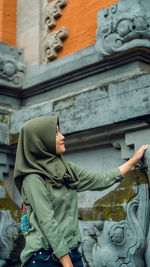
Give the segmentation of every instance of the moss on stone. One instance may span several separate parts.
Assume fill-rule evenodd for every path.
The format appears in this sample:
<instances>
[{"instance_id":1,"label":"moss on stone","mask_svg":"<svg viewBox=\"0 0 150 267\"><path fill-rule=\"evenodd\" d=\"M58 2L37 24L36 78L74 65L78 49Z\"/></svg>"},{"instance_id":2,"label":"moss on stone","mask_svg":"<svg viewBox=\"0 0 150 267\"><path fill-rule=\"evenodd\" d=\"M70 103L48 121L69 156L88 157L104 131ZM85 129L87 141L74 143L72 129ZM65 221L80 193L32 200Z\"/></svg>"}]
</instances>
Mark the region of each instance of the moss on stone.
<instances>
[{"instance_id":1,"label":"moss on stone","mask_svg":"<svg viewBox=\"0 0 150 267\"><path fill-rule=\"evenodd\" d=\"M19 133L13 134L10 133L10 145L13 145L18 143Z\"/></svg>"},{"instance_id":2,"label":"moss on stone","mask_svg":"<svg viewBox=\"0 0 150 267\"><path fill-rule=\"evenodd\" d=\"M118 185L118 187L110 192L105 196L97 200L94 204L93 208L80 209L79 214L80 218L86 221L90 221L94 220L95 221L99 220L106 221L110 220L117 221L125 220L126 218L126 212L125 208L128 203L133 199L134 199L137 193L137 186L148 183L148 178L145 170L136 169L134 170L129 172L125 175L125 179Z\"/></svg>"},{"instance_id":3,"label":"moss on stone","mask_svg":"<svg viewBox=\"0 0 150 267\"><path fill-rule=\"evenodd\" d=\"M1 123L5 123L9 125L10 121L10 114L2 114L1 112L0 117L0 121Z\"/></svg>"}]
</instances>

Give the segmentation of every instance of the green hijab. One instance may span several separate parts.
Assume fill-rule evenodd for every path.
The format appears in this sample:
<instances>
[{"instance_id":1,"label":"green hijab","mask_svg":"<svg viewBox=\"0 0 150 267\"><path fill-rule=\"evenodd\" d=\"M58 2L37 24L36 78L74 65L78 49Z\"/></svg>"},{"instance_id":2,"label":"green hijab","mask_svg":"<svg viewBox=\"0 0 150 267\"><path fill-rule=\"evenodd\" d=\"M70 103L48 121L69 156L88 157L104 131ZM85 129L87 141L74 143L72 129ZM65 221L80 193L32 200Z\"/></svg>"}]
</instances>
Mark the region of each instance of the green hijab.
<instances>
[{"instance_id":1,"label":"green hijab","mask_svg":"<svg viewBox=\"0 0 150 267\"><path fill-rule=\"evenodd\" d=\"M19 137L17 149L15 165L14 172L14 177L16 185L20 192L23 179L26 175L35 173L40 175L50 183L54 187L60 188L64 183L71 188L77 188L79 182L78 178L71 168L68 162L63 159L62 155L56 155L56 128L59 123L58 117L54 116L52 117L41 117L33 119L25 123L25 124L21 130Z\"/></svg>"}]
</instances>

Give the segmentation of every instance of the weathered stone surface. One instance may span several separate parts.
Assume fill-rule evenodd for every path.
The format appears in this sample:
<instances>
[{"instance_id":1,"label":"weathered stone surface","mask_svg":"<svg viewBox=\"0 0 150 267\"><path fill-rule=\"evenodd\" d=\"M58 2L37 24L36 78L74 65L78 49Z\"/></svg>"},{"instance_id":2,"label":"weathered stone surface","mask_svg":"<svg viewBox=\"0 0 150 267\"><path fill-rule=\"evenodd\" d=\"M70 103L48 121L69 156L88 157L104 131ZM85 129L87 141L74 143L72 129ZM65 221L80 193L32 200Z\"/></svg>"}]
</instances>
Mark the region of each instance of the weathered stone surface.
<instances>
[{"instance_id":1,"label":"weathered stone surface","mask_svg":"<svg viewBox=\"0 0 150 267\"><path fill-rule=\"evenodd\" d=\"M0 198L6 198L6 193L4 188L1 184L0 186Z\"/></svg>"},{"instance_id":2,"label":"weathered stone surface","mask_svg":"<svg viewBox=\"0 0 150 267\"><path fill-rule=\"evenodd\" d=\"M60 99L54 102L54 111L59 113L60 117L61 124L63 125L63 129L65 133L70 132L74 132L96 127L101 126L112 124L144 115L149 115L150 87L149 88L150 76L148 75L143 75L143 76L131 79L116 83L112 83L106 84L102 86L93 88L88 88L84 90L77 94L71 95Z\"/></svg>"},{"instance_id":3,"label":"weathered stone surface","mask_svg":"<svg viewBox=\"0 0 150 267\"><path fill-rule=\"evenodd\" d=\"M0 45L0 84L5 86L16 87L22 87L25 73L25 66L23 62L23 54L22 50L19 50L15 47L10 47L10 46L6 44L1 42Z\"/></svg>"},{"instance_id":4,"label":"weathered stone surface","mask_svg":"<svg viewBox=\"0 0 150 267\"><path fill-rule=\"evenodd\" d=\"M91 209L91 219L85 208L79 216L86 221L93 220L93 225L89 222L90 229L86 224L85 240L83 242L83 255L85 262L85 266L91 266L98 267L111 266L115 267L123 265L130 267L145 267L144 258L144 252L146 241L149 224L148 220L149 216L149 202L148 185L146 175L145 173L138 170L134 170L127 175L125 180L117 187L117 190L111 192L103 198L95 202L93 209ZM89 260L89 254L91 257Z\"/></svg>"},{"instance_id":5,"label":"weathered stone surface","mask_svg":"<svg viewBox=\"0 0 150 267\"><path fill-rule=\"evenodd\" d=\"M15 134L18 133L25 122L36 117L51 115L53 114L53 104L51 101L48 101L35 105L20 109L21 110L12 113L11 118L11 134Z\"/></svg>"},{"instance_id":6,"label":"weathered stone surface","mask_svg":"<svg viewBox=\"0 0 150 267\"><path fill-rule=\"evenodd\" d=\"M19 233L18 234L18 229L19 225L21 212L19 208L13 201L10 197L4 186L3 182L1 180L0 185L2 189L3 187L3 192L1 189L0 194L0 249L0 258L1 262L0 263L2 267L5 262L6 265L6 261L9 259L10 255L14 248L14 242L17 238Z\"/></svg>"},{"instance_id":7,"label":"weathered stone surface","mask_svg":"<svg viewBox=\"0 0 150 267\"><path fill-rule=\"evenodd\" d=\"M8 124L1 122L0 123L0 143L3 144L8 144L9 142L9 128Z\"/></svg>"},{"instance_id":8,"label":"weathered stone surface","mask_svg":"<svg viewBox=\"0 0 150 267\"><path fill-rule=\"evenodd\" d=\"M116 4L112 4L109 8L105 9L99 11L98 16L98 23L97 38L96 36L97 41L96 45L101 59L107 56L133 48L143 46L150 47L150 34L149 30L150 26L150 5L149 1L145 0L133 0L132 2L129 0L121 0Z\"/></svg>"},{"instance_id":9,"label":"weathered stone surface","mask_svg":"<svg viewBox=\"0 0 150 267\"><path fill-rule=\"evenodd\" d=\"M5 112L9 112L8 111L0 109L0 144L9 144L9 126L10 114ZM2 161L3 163L3 160Z\"/></svg>"}]
</instances>

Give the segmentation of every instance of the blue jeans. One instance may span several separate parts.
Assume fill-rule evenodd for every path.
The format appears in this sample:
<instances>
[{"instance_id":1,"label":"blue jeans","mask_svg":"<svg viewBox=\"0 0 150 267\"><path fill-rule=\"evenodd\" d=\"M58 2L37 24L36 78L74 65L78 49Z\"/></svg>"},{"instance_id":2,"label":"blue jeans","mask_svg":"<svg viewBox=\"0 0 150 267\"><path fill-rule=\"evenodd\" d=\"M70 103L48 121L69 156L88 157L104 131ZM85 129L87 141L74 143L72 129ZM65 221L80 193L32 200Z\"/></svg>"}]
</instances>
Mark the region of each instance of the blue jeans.
<instances>
[{"instance_id":1,"label":"blue jeans","mask_svg":"<svg viewBox=\"0 0 150 267\"><path fill-rule=\"evenodd\" d=\"M51 251L47 251L43 249L41 249L41 250L35 253L34 254L30 259L25 265L25 267L62 267L62 265L57 258L55 258ZM78 250L79 249L75 249L68 253L70 256L74 267L83 267L83 263L82 260L81 255Z\"/></svg>"}]
</instances>

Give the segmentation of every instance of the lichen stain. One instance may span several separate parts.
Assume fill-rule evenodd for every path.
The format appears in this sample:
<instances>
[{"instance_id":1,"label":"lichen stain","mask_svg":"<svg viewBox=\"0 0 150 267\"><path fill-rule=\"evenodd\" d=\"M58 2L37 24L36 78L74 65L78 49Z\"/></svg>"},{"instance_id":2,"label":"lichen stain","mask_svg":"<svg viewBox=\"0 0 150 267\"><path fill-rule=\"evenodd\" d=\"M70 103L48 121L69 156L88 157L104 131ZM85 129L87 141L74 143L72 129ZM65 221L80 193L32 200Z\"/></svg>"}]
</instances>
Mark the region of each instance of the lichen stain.
<instances>
[{"instance_id":1,"label":"lichen stain","mask_svg":"<svg viewBox=\"0 0 150 267\"><path fill-rule=\"evenodd\" d=\"M5 123L9 125L10 121L10 114L0 114L0 121L1 123Z\"/></svg>"},{"instance_id":2,"label":"lichen stain","mask_svg":"<svg viewBox=\"0 0 150 267\"><path fill-rule=\"evenodd\" d=\"M125 220L126 218L126 213L125 206L133 199L134 199L137 194L138 186L149 183L148 182L148 178L146 172L146 170L135 169L135 170L129 172L125 175L125 179L123 179L121 183L118 186L118 187L110 192L105 196L100 199L99 199L94 203L93 208L80 209L79 212L79 216L82 220L89 221L100 221L98 220L106 221L110 220L117 221Z\"/></svg>"},{"instance_id":3,"label":"lichen stain","mask_svg":"<svg viewBox=\"0 0 150 267\"><path fill-rule=\"evenodd\" d=\"M78 219L81 220L91 221L92 219L92 208L79 208L78 213Z\"/></svg>"},{"instance_id":4,"label":"lichen stain","mask_svg":"<svg viewBox=\"0 0 150 267\"><path fill-rule=\"evenodd\" d=\"M18 143L19 133L13 134L10 133L10 145L13 145Z\"/></svg>"}]
</instances>

